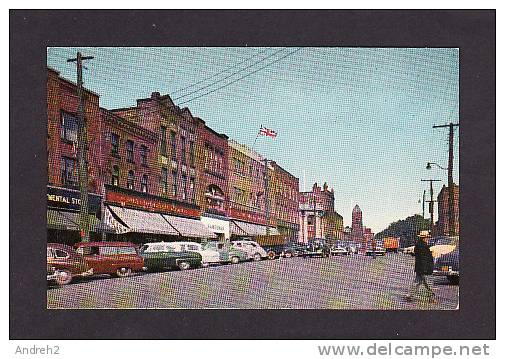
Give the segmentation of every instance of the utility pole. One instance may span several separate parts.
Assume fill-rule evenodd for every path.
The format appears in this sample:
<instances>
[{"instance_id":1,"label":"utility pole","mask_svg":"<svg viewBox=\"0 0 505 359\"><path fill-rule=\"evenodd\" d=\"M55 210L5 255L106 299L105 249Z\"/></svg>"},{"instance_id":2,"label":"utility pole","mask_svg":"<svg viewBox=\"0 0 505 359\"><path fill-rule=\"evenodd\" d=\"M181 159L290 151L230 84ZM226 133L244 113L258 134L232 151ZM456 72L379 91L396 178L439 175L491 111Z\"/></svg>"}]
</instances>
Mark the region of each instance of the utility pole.
<instances>
[{"instance_id":1,"label":"utility pole","mask_svg":"<svg viewBox=\"0 0 505 359\"><path fill-rule=\"evenodd\" d=\"M424 220L425 216L425 210L426 194L426 190L423 190L422 205L422 217Z\"/></svg>"},{"instance_id":2,"label":"utility pole","mask_svg":"<svg viewBox=\"0 0 505 359\"><path fill-rule=\"evenodd\" d=\"M78 126L77 133L78 141L77 146L78 170L80 197L81 202L80 209L79 223L81 240L88 243L90 238L89 234L90 230L89 221L88 185L87 152L87 128L84 113L84 96L82 74L82 61L93 59L93 56L83 56L79 51L76 58L71 59L67 59L67 62L77 62L77 93L78 99L77 122Z\"/></svg>"},{"instance_id":3,"label":"utility pole","mask_svg":"<svg viewBox=\"0 0 505 359\"><path fill-rule=\"evenodd\" d=\"M269 186L268 165L268 159L266 158L264 159L265 165L265 177L264 175L265 183L265 204L266 224L266 235L269 236L270 234L270 230L269 221L270 217L269 194Z\"/></svg>"},{"instance_id":4,"label":"utility pole","mask_svg":"<svg viewBox=\"0 0 505 359\"><path fill-rule=\"evenodd\" d=\"M449 127L449 147L448 170L448 180L449 202L448 206L449 214L449 234L452 236L456 235L455 221L454 214L454 194L453 171L453 160L454 152L453 154L454 136L454 127L459 126L459 123L452 123L442 125L434 125L433 128L444 128Z\"/></svg>"},{"instance_id":5,"label":"utility pole","mask_svg":"<svg viewBox=\"0 0 505 359\"><path fill-rule=\"evenodd\" d=\"M420 181L425 182L430 182L430 197L429 204L430 221L431 227L431 236L433 236L435 232L434 217L434 202L437 202L434 200L433 183L433 182L437 182L441 180L435 179L423 179ZM423 211L423 219L424 217L424 209ZM424 197L423 200L424 202Z\"/></svg>"}]
</instances>

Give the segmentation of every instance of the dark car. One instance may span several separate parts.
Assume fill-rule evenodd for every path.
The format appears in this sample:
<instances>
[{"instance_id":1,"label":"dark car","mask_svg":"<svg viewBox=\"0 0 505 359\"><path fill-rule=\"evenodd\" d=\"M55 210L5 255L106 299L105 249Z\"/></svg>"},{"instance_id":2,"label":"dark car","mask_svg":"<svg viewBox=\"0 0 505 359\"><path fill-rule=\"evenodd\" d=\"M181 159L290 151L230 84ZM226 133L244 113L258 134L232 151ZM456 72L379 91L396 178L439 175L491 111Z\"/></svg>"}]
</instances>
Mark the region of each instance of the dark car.
<instances>
[{"instance_id":1,"label":"dark car","mask_svg":"<svg viewBox=\"0 0 505 359\"><path fill-rule=\"evenodd\" d=\"M286 245L285 250L285 255L283 256L287 257L285 258L302 256L306 251L306 243L292 242Z\"/></svg>"},{"instance_id":2,"label":"dark car","mask_svg":"<svg viewBox=\"0 0 505 359\"><path fill-rule=\"evenodd\" d=\"M191 251L179 251L173 246L171 246L169 242L158 242L154 243L150 243L144 244L139 250L139 254L144 258L144 266L150 271L159 271L165 269L177 269L184 270L192 268L199 268L202 264L202 257L199 253Z\"/></svg>"},{"instance_id":3,"label":"dark car","mask_svg":"<svg viewBox=\"0 0 505 359\"><path fill-rule=\"evenodd\" d=\"M144 260L138 253L135 244L128 242L107 242L82 242L75 245L77 252L83 256L88 266L92 268L94 274L106 274L115 275L119 277L124 277L129 276L133 272L142 271L144 268Z\"/></svg>"},{"instance_id":4,"label":"dark car","mask_svg":"<svg viewBox=\"0 0 505 359\"><path fill-rule=\"evenodd\" d=\"M442 255L435 260L433 275L438 276L446 276L450 283L455 284L459 284L459 244L454 250L446 254Z\"/></svg>"},{"instance_id":5,"label":"dark car","mask_svg":"<svg viewBox=\"0 0 505 359\"><path fill-rule=\"evenodd\" d=\"M93 274L93 269L89 267L82 255L76 252L73 247L57 243L47 243L47 256L48 276L48 280L54 280L57 284L62 285L68 284L76 277L85 277ZM49 279L49 271L54 271Z\"/></svg>"},{"instance_id":6,"label":"dark car","mask_svg":"<svg viewBox=\"0 0 505 359\"><path fill-rule=\"evenodd\" d=\"M309 240L307 244L306 243L305 252L301 255L304 257L316 257L314 256L329 257L330 255L330 247L329 247L324 239L311 239L313 240Z\"/></svg>"}]
</instances>

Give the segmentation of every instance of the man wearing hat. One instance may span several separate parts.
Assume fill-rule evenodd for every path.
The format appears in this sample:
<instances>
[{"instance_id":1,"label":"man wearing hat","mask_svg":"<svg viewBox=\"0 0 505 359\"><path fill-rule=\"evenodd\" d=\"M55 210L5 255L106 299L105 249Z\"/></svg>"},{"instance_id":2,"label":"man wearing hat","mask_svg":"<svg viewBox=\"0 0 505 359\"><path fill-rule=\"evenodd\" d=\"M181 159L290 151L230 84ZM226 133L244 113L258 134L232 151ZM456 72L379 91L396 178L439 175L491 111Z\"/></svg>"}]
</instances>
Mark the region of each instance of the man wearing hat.
<instances>
[{"instance_id":1,"label":"man wearing hat","mask_svg":"<svg viewBox=\"0 0 505 359\"><path fill-rule=\"evenodd\" d=\"M435 302L435 295L433 291L429 286L426 280L426 275L431 275L433 272L434 262L433 257L427 242L430 236L429 231L421 231L416 242L414 250L415 256L415 270L416 276L411 288L410 293L407 297L407 300L412 301L417 294L421 285L425 287L429 293L429 298L430 302Z\"/></svg>"}]
</instances>

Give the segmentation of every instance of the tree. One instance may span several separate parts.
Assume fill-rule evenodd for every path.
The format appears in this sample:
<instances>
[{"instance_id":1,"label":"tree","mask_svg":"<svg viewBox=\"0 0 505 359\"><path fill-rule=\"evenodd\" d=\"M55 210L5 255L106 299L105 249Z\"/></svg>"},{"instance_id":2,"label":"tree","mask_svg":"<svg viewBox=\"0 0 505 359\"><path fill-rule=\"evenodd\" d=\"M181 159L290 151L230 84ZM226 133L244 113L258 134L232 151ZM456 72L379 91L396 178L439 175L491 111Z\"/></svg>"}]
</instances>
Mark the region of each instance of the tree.
<instances>
[{"instance_id":1,"label":"tree","mask_svg":"<svg viewBox=\"0 0 505 359\"><path fill-rule=\"evenodd\" d=\"M387 228L380 232L376 234L375 238L380 239L391 236L392 237L400 237L400 247L404 247L414 245L415 240L420 231L430 229L430 219L424 219L421 215L415 214L417 215L410 216L403 220L399 220L390 224Z\"/></svg>"}]
</instances>

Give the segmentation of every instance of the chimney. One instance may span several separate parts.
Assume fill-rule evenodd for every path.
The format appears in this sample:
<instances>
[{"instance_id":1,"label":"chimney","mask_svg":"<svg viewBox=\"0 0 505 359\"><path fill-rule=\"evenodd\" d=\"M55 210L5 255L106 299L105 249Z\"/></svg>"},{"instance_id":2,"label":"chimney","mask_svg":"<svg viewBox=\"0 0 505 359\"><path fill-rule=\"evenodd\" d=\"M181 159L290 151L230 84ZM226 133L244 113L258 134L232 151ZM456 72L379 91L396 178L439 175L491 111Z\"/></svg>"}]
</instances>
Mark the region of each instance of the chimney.
<instances>
[{"instance_id":1,"label":"chimney","mask_svg":"<svg viewBox=\"0 0 505 359\"><path fill-rule=\"evenodd\" d=\"M158 92L152 92L151 97L151 99L159 99L160 97L160 93Z\"/></svg>"}]
</instances>

